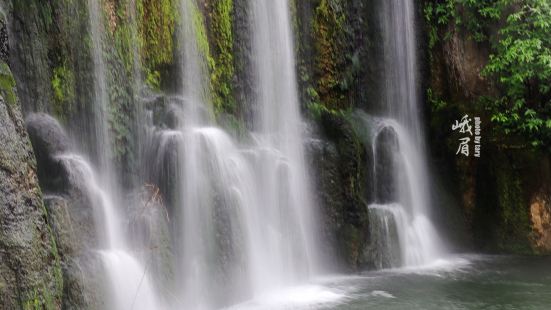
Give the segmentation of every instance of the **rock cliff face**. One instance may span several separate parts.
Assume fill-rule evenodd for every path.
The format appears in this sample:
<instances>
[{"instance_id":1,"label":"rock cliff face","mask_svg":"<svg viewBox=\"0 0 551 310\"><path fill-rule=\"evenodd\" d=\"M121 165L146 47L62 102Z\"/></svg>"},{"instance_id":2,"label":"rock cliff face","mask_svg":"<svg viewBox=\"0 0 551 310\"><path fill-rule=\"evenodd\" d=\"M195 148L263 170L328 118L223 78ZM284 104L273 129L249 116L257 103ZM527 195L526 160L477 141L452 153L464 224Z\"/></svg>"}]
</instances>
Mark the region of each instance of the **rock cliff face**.
<instances>
[{"instance_id":1,"label":"rock cliff face","mask_svg":"<svg viewBox=\"0 0 551 310\"><path fill-rule=\"evenodd\" d=\"M542 193L533 197L530 206L530 213L532 222L533 238L533 243L536 250L545 253L551 252L551 204L549 194Z\"/></svg>"},{"instance_id":2,"label":"rock cliff face","mask_svg":"<svg viewBox=\"0 0 551 310\"><path fill-rule=\"evenodd\" d=\"M452 200L459 204L468 230L467 242L475 249L491 252L514 253L551 253L547 237L551 232L551 228L548 224L549 206L548 196L551 192L549 154L519 143L518 137L508 137L496 128L485 105L478 100L482 97L491 97L502 92L496 85L496 81L484 76L482 72L488 61L491 50L490 42L496 39L495 25L490 25L488 32L489 39L477 43L465 27L452 23L436 26L429 23L425 24L425 34L434 31L439 38L434 45L426 49L427 68L426 83L428 91L427 102L431 107L429 115L430 145L435 162L435 170L445 185L445 190L453 196ZM458 137L451 132L451 125L466 114L472 117L480 117L482 121L482 152L480 158L457 155ZM466 14L460 10L457 14ZM435 1L424 1L429 4Z\"/></svg>"},{"instance_id":3,"label":"rock cliff face","mask_svg":"<svg viewBox=\"0 0 551 310\"><path fill-rule=\"evenodd\" d=\"M369 239L368 218L366 200L367 176L368 172L367 167L366 147L361 142L349 121L343 117L326 113L322 115L320 126L320 138L313 141L309 146L309 158L316 182L318 202L322 211L322 215L325 238L328 242L327 254L334 250L334 259L339 267L349 271L369 267L370 263L364 250Z\"/></svg>"},{"instance_id":4,"label":"rock cliff face","mask_svg":"<svg viewBox=\"0 0 551 310\"><path fill-rule=\"evenodd\" d=\"M45 194L44 201L48 216L48 221L58 248L64 284L63 293L63 308L68 309L101 309L105 301L106 292L102 291L105 276L100 256L95 250L98 246L97 232L94 219L93 197L88 190L83 176L71 170L75 168L68 162L63 160L63 155L70 156L71 151L69 139L60 125L53 117L42 113L27 115L26 126L38 163L38 179L41 187Z\"/></svg>"},{"instance_id":5,"label":"rock cliff face","mask_svg":"<svg viewBox=\"0 0 551 310\"><path fill-rule=\"evenodd\" d=\"M6 63L2 60L0 64L0 141L1 145L0 152L0 305L5 309L60 309L63 284L56 245L48 222L36 171L36 160L24 124L15 89L15 82ZM6 37L2 36L2 46L7 46L5 41ZM4 23L1 32L5 33Z\"/></svg>"}]
</instances>

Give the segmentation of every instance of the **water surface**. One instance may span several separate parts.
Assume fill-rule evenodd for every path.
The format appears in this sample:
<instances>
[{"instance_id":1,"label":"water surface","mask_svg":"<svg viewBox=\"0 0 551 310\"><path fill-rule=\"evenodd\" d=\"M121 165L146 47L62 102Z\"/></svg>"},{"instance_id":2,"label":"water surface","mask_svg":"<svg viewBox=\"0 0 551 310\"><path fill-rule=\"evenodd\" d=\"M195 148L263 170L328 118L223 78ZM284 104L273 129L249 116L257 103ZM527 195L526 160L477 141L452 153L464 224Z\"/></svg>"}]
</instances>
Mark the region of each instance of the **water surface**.
<instances>
[{"instance_id":1,"label":"water surface","mask_svg":"<svg viewBox=\"0 0 551 310\"><path fill-rule=\"evenodd\" d=\"M367 272L356 276L327 278L315 285L298 287L294 289L287 289L269 296L265 296L237 307L235 309L329 309L344 310L367 309L421 309L425 310L460 309L551 309L551 257L491 256L470 255L453 257L423 268L411 269L401 269Z\"/></svg>"}]
</instances>

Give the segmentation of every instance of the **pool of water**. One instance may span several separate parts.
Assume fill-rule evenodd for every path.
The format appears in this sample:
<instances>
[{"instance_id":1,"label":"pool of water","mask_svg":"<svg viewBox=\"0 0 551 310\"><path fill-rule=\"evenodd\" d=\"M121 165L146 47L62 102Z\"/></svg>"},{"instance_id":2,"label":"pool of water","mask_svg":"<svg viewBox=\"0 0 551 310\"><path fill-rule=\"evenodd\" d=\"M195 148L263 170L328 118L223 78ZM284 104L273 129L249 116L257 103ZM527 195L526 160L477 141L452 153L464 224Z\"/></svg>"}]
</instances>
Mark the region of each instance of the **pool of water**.
<instances>
[{"instance_id":1,"label":"pool of water","mask_svg":"<svg viewBox=\"0 0 551 310\"><path fill-rule=\"evenodd\" d=\"M315 284L286 289L263 296L233 308L238 309L331 309L343 310L366 309L421 309L425 310L438 309L483 309L487 310L498 309L551 309L551 257L490 256L464 255L443 260L422 268L402 269L366 272L356 276L338 276L321 279Z\"/></svg>"}]
</instances>

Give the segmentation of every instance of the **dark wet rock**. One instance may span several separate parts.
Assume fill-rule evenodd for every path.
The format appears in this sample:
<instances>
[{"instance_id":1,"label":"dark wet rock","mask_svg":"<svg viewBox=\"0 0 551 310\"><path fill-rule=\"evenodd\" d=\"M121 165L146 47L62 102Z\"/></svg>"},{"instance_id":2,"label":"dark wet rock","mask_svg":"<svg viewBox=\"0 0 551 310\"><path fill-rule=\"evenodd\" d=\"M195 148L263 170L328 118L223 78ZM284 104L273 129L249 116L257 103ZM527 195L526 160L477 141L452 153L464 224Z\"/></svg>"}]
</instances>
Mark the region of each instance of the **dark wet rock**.
<instances>
[{"instance_id":1,"label":"dark wet rock","mask_svg":"<svg viewBox=\"0 0 551 310\"><path fill-rule=\"evenodd\" d=\"M385 268L392 268L402 266L400 242L398 232L397 220L393 211L380 208L369 208L369 219L370 239L368 244L364 247L363 254L365 258L367 268L379 270Z\"/></svg>"},{"instance_id":2,"label":"dark wet rock","mask_svg":"<svg viewBox=\"0 0 551 310\"><path fill-rule=\"evenodd\" d=\"M309 156L312 160L311 165L314 169L314 179L317 183L318 194L317 198L322 208L323 219L322 223L329 240L333 242L332 246L336 252L335 256L340 266L346 269L355 270L366 264L363 249L368 238L368 214L366 202L368 173L366 148L357 135L348 120L341 116L326 113L322 115L320 131L323 139L315 143L310 143L308 147Z\"/></svg>"},{"instance_id":3,"label":"dark wet rock","mask_svg":"<svg viewBox=\"0 0 551 310\"><path fill-rule=\"evenodd\" d=\"M191 109L196 109L192 112L202 121L207 122L211 119L211 112L205 104L192 102L189 98L176 95L169 95L154 93L146 93L139 98L145 109L145 110L150 116L151 125L163 129L178 129L185 125L188 120Z\"/></svg>"},{"instance_id":4,"label":"dark wet rock","mask_svg":"<svg viewBox=\"0 0 551 310\"><path fill-rule=\"evenodd\" d=\"M175 103L169 103L164 112L164 117L162 121L162 124L167 128L172 129L176 129L181 126L183 125L182 122L182 117L183 113L182 108L181 106Z\"/></svg>"},{"instance_id":5,"label":"dark wet rock","mask_svg":"<svg viewBox=\"0 0 551 310\"><path fill-rule=\"evenodd\" d=\"M375 150L370 150L376 154L374 154L375 162L375 171L373 182L375 186L376 190L374 194L374 202L384 204L397 201L398 195L398 186L397 182L400 178L394 175L397 167L399 164L397 156L399 147L396 132L392 127L384 127L378 134L375 143Z\"/></svg>"},{"instance_id":6,"label":"dark wet rock","mask_svg":"<svg viewBox=\"0 0 551 310\"><path fill-rule=\"evenodd\" d=\"M181 156L183 156L182 148L184 147L184 141L183 136L180 132L169 130L159 130L150 134L145 149L145 153L146 161L152 164L146 167L146 178L148 182L160 188L163 199L164 198L165 204L171 217L173 216L174 207L177 203L179 190L177 188L179 180L178 175L181 169L180 164L182 161Z\"/></svg>"},{"instance_id":7,"label":"dark wet rock","mask_svg":"<svg viewBox=\"0 0 551 310\"><path fill-rule=\"evenodd\" d=\"M44 198L49 223L56 242L61 263L63 280L65 284L63 291L63 309L101 309L107 293L102 291L105 275L98 253L91 250L98 248L99 243L94 214L94 203L97 199L88 187L88 175L81 172L69 155L70 149L70 142L63 129L56 119L46 114L30 114L25 121L33 147L36 151L38 162L38 173L40 185L47 194Z\"/></svg>"},{"instance_id":8,"label":"dark wet rock","mask_svg":"<svg viewBox=\"0 0 551 310\"><path fill-rule=\"evenodd\" d=\"M63 192L68 188L67 179L67 172L62 164L56 157L68 151L70 145L69 140L63 129L55 119L47 114L40 113L29 115L26 119L26 126L36 155L38 168L38 176L42 189L47 192Z\"/></svg>"},{"instance_id":9,"label":"dark wet rock","mask_svg":"<svg viewBox=\"0 0 551 310\"><path fill-rule=\"evenodd\" d=\"M64 286L63 295L63 309L103 309L107 292L102 284L106 282L106 274L99 253L93 249L95 245L95 232L90 220L94 218L90 210L74 207L78 206L72 201L60 196L45 196L44 200L48 213L48 219L58 247L63 275Z\"/></svg>"},{"instance_id":10,"label":"dark wet rock","mask_svg":"<svg viewBox=\"0 0 551 310\"><path fill-rule=\"evenodd\" d=\"M108 309L108 303L109 290L105 283L108 283L107 274L100 253L96 251L90 251L85 255L77 257L70 257L62 263L63 277L64 281L63 302L63 309L72 310L88 309L95 310Z\"/></svg>"},{"instance_id":11,"label":"dark wet rock","mask_svg":"<svg viewBox=\"0 0 551 310\"><path fill-rule=\"evenodd\" d=\"M0 149L0 303L3 309L16 309L28 307L34 307L50 309L60 309L63 284L57 249L48 224L36 173L36 162L22 118L21 111L17 100L9 103L3 96L14 89L2 89L0 100L0 141L2 145ZM8 70L4 63L0 63L3 67Z\"/></svg>"},{"instance_id":12,"label":"dark wet rock","mask_svg":"<svg viewBox=\"0 0 551 310\"><path fill-rule=\"evenodd\" d=\"M48 60L48 42L49 38L48 33L49 27L45 27L45 23L43 15L50 14L49 2L31 1L4 1L7 5L4 9L6 14L9 15L8 31L10 36L10 45L9 62L17 82L18 91L23 112L36 111L45 111L50 104L52 98L51 73Z\"/></svg>"},{"instance_id":13,"label":"dark wet rock","mask_svg":"<svg viewBox=\"0 0 551 310\"><path fill-rule=\"evenodd\" d=\"M7 63L9 60L9 48L8 35L8 31L5 19L5 18L6 17L1 15L5 13L3 12L2 12L0 7L0 60Z\"/></svg>"},{"instance_id":14,"label":"dark wet rock","mask_svg":"<svg viewBox=\"0 0 551 310\"><path fill-rule=\"evenodd\" d=\"M166 107L166 96L161 94L153 93L148 91L144 91L144 93L137 99L142 106L143 106L144 110L148 116L148 120L151 121L152 125L159 127L163 126Z\"/></svg>"},{"instance_id":15,"label":"dark wet rock","mask_svg":"<svg viewBox=\"0 0 551 310\"><path fill-rule=\"evenodd\" d=\"M306 145L306 151L310 160L310 164L313 174L314 188L318 189L316 193L316 201L318 205L322 206L323 225L321 225L323 236L322 251L325 253L331 253L334 248L338 245L337 233L344 224L343 220L344 200L344 188L339 184L340 180L340 173L338 165L339 161L339 156L335 144L329 141L318 139L311 139ZM336 257L331 258L336 260ZM326 262L331 264L332 262Z\"/></svg>"},{"instance_id":16,"label":"dark wet rock","mask_svg":"<svg viewBox=\"0 0 551 310\"><path fill-rule=\"evenodd\" d=\"M69 140L63 129L55 118L49 115L42 113L33 113L26 117L26 127L36 153L40 153L36 156L55 156L67 152L70 145Z\"/></svg>"},{"instance_id":17,"label":"dark wet rock","mask_svg":"<svg viewBox=\"0 0 551 310\"><path fill-rule=\"evenodd\" d=\"M251 3L247 0L234 0L233 3L234 8L232 22L232 29L234 37L233 48L233 54L236 78L233 82L235 94L234 93L237 113L237 118L246 120L250 120L254 119L255 93L253 71L253 62L252 53L253 49L251 45L253 41L251 37L250 26L250 16L249 8ZM250 129L254 126L250 122L244 126Z\"/></svg>"}]
</instances>

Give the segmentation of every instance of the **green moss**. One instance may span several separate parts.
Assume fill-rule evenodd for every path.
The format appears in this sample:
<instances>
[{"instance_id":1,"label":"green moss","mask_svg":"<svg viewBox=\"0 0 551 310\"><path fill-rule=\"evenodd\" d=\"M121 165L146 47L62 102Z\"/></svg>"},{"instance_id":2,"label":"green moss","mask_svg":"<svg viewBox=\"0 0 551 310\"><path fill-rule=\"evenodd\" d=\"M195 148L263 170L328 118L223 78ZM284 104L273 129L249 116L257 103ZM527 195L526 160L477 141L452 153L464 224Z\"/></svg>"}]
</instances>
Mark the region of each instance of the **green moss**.
<instances>
[{"instance_id":1,"label":"green moss","mask_svg":"<svg viewBox=\"0 0 551 310\"><path fill-rule=\"evenodd\" d=\"M44 282L33 289L30 294L24 297L22 303L22 309L50 310L59 309L63 293L63 278L60 263L60 258L53 232L49 223L46 223L47 234L50 240L49 247L50 255L47 259L51 259L53 262L48 269L43 271L46 276L44 278ZM36 187L37 194L40 198L40 209L44 215L44 219L48 219L47 210L42 200L42 194L40 188ZM41 236L37 235L36 234L35 239L37 242L41 242ZM53 281L48 277L53 276ZM38 235L41 232L36 231Z\"/></svg>"},{"instance_id":2,"label":"green moss","mask_svg":"<svg viewBox=\"0 0 551 310\"><path fill-rule=\"evenodd\" d=\"M161 75L159 71L153 70L155 71L147 71L146 74L145 83L154 90L159 91L161 87Z\"/></svg>"},{"instance_id":3,"label":"green moss","mask_svg":"<svg viewBox=\"0 0 551 310\"><path fill-rule=\"evenodd\" d=\"M58 249L56 240L53 233L52 228L48 222L47 228L50 237L51 245L50 252L55 261L54 270L53 269L54 275L54 289L56 290L54 294L57 298L57 299L61 299L63 294L64 281L63 280L63 275L61 267L61 260ZM43 203L42 204L45 215L47 211ZM51 305L54 299L50 295Z\"/></svg>"},{"instance_id":4,"label":"green moss","mask_svg":"<svg viewBox=\"0 0 551 310\"><path fill-rule=\"evenodd\" d=\"M22 310L53 310L61 308L56 304L55 299L48 289L34 289L31 295L26 297L22 303Z\"/></svg>"},{"instance_id":5,"label":"green moss","mask_svg":"<svg viewBox=\"0 0 551 310\"><path fill-rule=\"evenodd\" d=\"M64 64L63 66L57 67L53 69L53 75L51 83L54 95L54 102L53 111L56 116L60 119L64 120L70 115L72 108L71 104L75 99L75 80L73 71Z\"/></svg>"},{"instance_id":6,"label":"green moss","mask_svg":"<svg viewBox=\"0 0 551 310\"><path fill-rule=\"evenodd\" d=\"M214 60L211 56L210 49L205 21L202 13L200 9L193 3L191 6L193 27L195 34L196 43L200 53L204 58L207 62L209 70L213 69L215 65Z\"/></svg>"},{"instance_id":7,"label":"green moss","mask_svg":"<svg viewBox=\"0 0 551 310\"><path fill-rule=\"evenodd\" d=\"M10 69L6 63L2 62L0 64L0 95L5 99L8 104L12 106L17 103L17 97L15 91L16 84Z\"/></svg>"},{"instance_id":8,"label":"green moss","mask_svg":"<svg viewBox=\"0 0 551 310\"><path fill-rule=\"evenodd\" d=\"M209 15L210 19L210 25L211 41L214 65L211 69L211 79L213 94L213 101L216 113L224 112L231 113L235 112L236 103L233 97L233 88L232 81L234 74L233 43L232 21L233 15L233 0L223 0L212 3Z\"/></svg>"},{"instance_id":9,"label":"green moss","mask_svg":"<svg viewBox=\"0 0 551 310\"><path fill-rule=\"evenodd\" d=\"M497 193L497 200L499 208L500 224L498 227L498 235L499 239L498 244L500 250L515 253L532 253L528 237L531 231L530 224L530 217L528 208L528 204L523 198L523 186L519 175L514 170L514 164L505 159L495 164L496 189Z\"/></svg>"},{"instance_id":10,"label":"green moss","mask_svg":"<svg viewBox=\"0 0 551 310\"><path fill-rule=\"evenodd\" d=\"M140 48L142 52L142 59L146 67L152 69L165 65L169 65L173 63L174 34L176 22L179 16L177 7L176 0L136 0L136 6Z\"/></svg>"},{"instance_id":11,"label":"green moss","mask_svg":"<svg viewBox=\"0 0 551 310\"><path fill-rule=\"evenodd\" d=\"M41 300L38 295L38 294L35 290L29 299L28 299L24 301L22 306L23 310L37 310L42 309L42 304Z\"/></svg>"},{"instance_id":12,"label":"green moss","mask_svg":"<svg viewBox=\"0 0 551 310\"><path fill-rule=\"evenodd\" d=\"M209 77L205 82L207 83L206 87L210 90L209 94L214 97L208 98L206 99L208 100L214 99L214 106L208 106L214 108L214 112L219 113L222 109L222 99L217 95L221 92L225 92L230 87L222 82L220 71L224 69L224 64L221 65L219 70L215 56L213 57L206 24L202 11L193 2L191 10L196 43L201 56L206 63ZM231 37L231 30L224 27L220 27L224 29L225 33L217 34L222 38ZM227 3L226 2L218 4L221 6L220 11L222 15L227 14L229 19L229 11L223 11L230 8L222 6ZM233 57L228 55L216 55L220 57ZM216 44L214 44L216 50L220 47ZM224 44L219 44L222 46L227 46ZM222 89L218 89L218 87L222 87Z\"/></svg>"},{"instance_id":13,"label":"green moss","mask_svg":"<svg viewBox=\"0 0 551 310\"><path fill-rule=\"evenodd\" d=\"M133 163L133 134L132 129L134 125L133 118L135 109L134 108L135 75L135 51L134 46L137 33L132 22L132 9L130 0L120 0L104 6L104 24L105 30L103 56L106 67L105 77L109 99L109 125L111 133L113 154L123 171Z\"/></svg>"},{"instance_id":14,"label":"green moss","mask_svg":"<svg viewBox=\"0 0 551 310\"><path fill-rule=\"evenodd\" d=\"M427 88L427 100L433 113L437 113L447 108L448 107L448 103L439 96L431 87Z\"/></svg>"},{"instance_id":15,"label":"green moss","mask_svg":"<svg viewBox=\"0 0 551 310\"><path fill-rule=\"evenodd\" d=\"M337 109L342 108L345 97L343 90L347 86L342 84L345 80L343 76L343 67L346 61L346 53L344 40L346 36L345 23L346 17L338 0L321 0L315 12L313 27L315 49L316 53L315 58L315 68L316 88L319 99L327 109Z\"/></svg>"}]
</instances>

